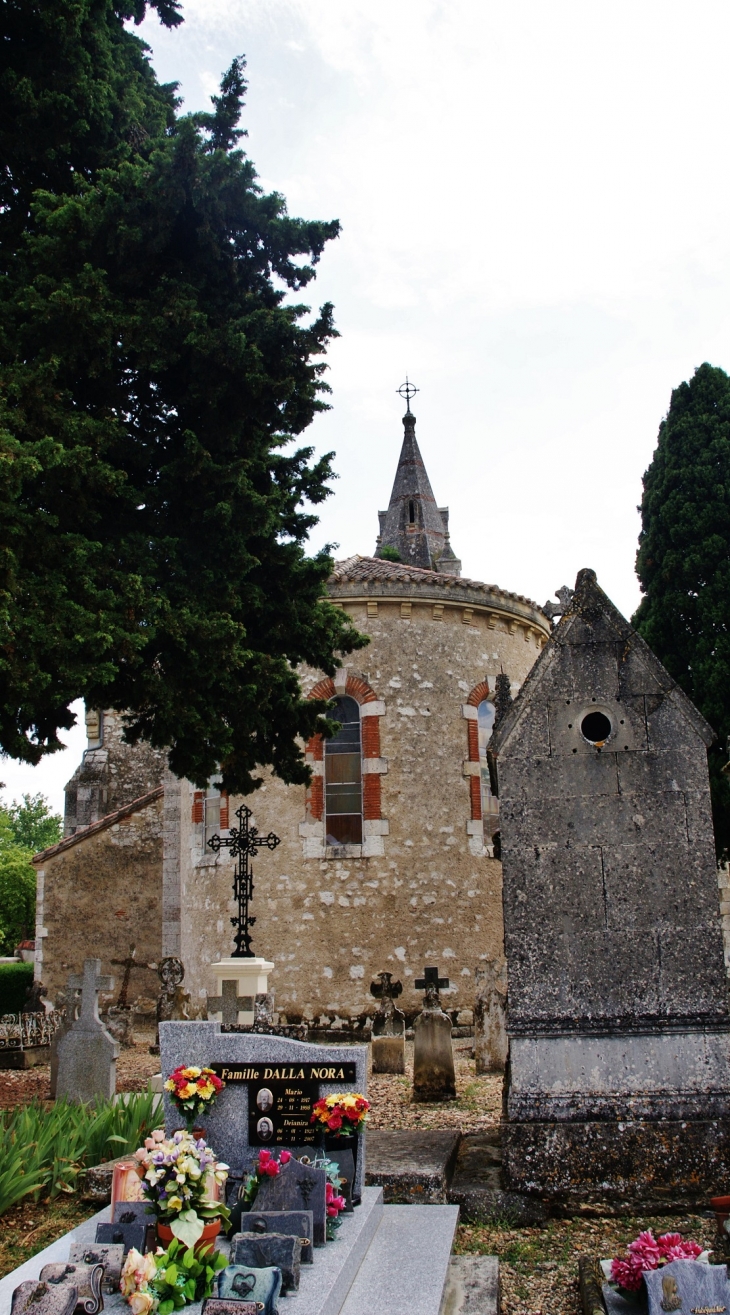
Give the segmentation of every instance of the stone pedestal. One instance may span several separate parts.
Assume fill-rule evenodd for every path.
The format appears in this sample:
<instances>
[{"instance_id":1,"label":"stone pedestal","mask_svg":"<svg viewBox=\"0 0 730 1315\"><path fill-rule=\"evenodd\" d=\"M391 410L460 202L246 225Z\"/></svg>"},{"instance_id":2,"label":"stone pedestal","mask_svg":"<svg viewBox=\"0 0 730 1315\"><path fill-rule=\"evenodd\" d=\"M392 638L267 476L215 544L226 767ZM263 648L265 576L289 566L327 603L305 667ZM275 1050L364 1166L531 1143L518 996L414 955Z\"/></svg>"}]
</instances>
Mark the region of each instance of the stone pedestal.
<instances>
[{"instance_id":1,"label":"stone pedestal","mask_svg":"<svg viewBox=\"0 0 730 1315\"><path fill-rule=\"evenodd\" d=\"M238 1010L237 1019L238 1025L253 1026L255 1019L254 1004L255 996L266 995L268 991L268 974L274 969L274 963L266 960L262 957L236 958L231 957L211 964L209 971L215 975L217 996L223 996L223 981L234 981L238 984L237 995L251 999L251 1008ZM216 1021L224 1021L221 1011L213 1012L209 1011L209 1019Z\"/></svg>"},{"instance_id":2,"label":"stone pedestal","mask_svg":"<svg viewBox=\"0 0 730 1315\"><path fill-rule=\"evenodd\" d=\"M372 1037L372 1073L382 1073L401 1074L405 1073L405 1040L404 1035L384 1035Z\"/></svg>"},{"instance_id":3,"label":"stone pedestal","mask_svg":"<svg viewBox=\"0 0 730 1315\"><path fill-rule=\"evenodd\" d=\"M414 1022L414 1101L440 1101L456 1098L455 1074L451 1034L452 1028L451 1019L439 1008L423 1010Z\"/></svg>"}]
</instances>

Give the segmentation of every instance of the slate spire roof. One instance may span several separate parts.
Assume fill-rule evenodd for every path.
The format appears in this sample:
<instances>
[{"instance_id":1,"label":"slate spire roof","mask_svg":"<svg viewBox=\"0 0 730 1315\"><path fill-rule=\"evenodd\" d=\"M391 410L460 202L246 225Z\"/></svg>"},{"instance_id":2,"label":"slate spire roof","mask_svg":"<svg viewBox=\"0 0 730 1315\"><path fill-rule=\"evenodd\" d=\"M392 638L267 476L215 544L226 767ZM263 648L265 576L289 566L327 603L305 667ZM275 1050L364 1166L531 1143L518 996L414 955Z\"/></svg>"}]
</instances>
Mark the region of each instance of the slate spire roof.
<instances>
[{"instance_id":1,"label":"slate spire roof","mask_svg":"<svg viewBox=\"0 0 730 1315\"><path fill-rule=\"evenodd\" d=\"M399 553L402 562L411 566L433 571L443 572L459 577L462 563L456 557L450 545L448 527L449 508L438 508L415 436L416 417L409 408L403 418L404 437L388 509L379 513L380 527L376 550L377 557L385 546L393 548Z\"/></svg>"}]
</instances>

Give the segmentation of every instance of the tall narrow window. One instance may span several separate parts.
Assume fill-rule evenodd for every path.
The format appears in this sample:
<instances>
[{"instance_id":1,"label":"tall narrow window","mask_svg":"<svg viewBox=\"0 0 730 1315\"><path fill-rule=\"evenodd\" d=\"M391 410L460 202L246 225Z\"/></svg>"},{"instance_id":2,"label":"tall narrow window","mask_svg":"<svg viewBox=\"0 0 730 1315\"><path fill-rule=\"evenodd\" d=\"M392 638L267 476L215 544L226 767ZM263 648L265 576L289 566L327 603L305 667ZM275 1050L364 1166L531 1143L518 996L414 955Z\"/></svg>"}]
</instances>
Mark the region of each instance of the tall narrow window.
<instances>
[{"instance_id":1,"label":"tall narrow window","mask_svg":"<svg viewBox=\"0 0 730 1315\"><path fill-rule=\"evenodd\" d=\"M415 521L415 506L414 501L410 500L409 503L409 523L414 525Z\"/></svg>"},{"instance_id":2,"label":"tall narrow window","mask_svg":"<svg viewBox=\"0 0 730 1315\"><path fill-rule=\"evenodd\" d=\"M492 795L487 758L487 747L491 738L495 715L495 707L491 701L484 700L478 704L478 734L483 826L485 842L491 843L494 835L499 829L499 800Z\"/></svg>"},{"instance_id":3,"label":"tall narrow window","mask_svg":"<svg viewBox=\"0 0 730 1315\"><path fill-rule=\"evenodd\" d=\"M355 699L346 696L335 699L327 714L342 724L335 736L325 742L325 793L326 845L362 844L362 774L360 709Z\"/></svg>"}]
</instances>

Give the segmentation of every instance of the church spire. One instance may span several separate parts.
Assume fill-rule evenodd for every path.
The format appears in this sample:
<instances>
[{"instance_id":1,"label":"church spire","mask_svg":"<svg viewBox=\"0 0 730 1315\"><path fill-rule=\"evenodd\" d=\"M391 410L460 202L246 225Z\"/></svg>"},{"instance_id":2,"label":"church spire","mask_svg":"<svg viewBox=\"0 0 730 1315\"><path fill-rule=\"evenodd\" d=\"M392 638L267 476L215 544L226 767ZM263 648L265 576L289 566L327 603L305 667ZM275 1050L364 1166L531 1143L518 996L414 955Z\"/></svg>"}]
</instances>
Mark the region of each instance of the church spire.
<instances>
[{"instance_id":1,"label":"church spire","mask_svg":"<svg viewBox=\"0 0 730 1315\"><path fill-rule=\"evenodd\" d=\"M381 557L385 548L395 549L404 564L459 576L462 564L456 557L450 545L448 530L448 508L438 508L435 499L415 435L416 416L410 411L410 399L416 390L407 382L401 394L406 397L407 411L403 417L404 437L388 509L379 513L380 529L375 556Z\"/></svg>"}]
</instances>

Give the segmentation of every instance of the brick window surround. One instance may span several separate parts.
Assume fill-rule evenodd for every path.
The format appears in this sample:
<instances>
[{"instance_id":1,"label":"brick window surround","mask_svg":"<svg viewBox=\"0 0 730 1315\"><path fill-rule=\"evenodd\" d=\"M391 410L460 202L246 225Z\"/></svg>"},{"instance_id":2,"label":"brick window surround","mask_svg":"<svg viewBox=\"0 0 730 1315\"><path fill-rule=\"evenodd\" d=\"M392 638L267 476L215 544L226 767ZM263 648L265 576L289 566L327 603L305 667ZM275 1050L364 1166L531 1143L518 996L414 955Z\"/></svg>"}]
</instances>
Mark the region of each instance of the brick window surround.
<instances>
[{"instance_id":1,"label":"brick window surround","mask_svg":"<svg viewBox=\"0 0 730 1315\"><path fill-rule=\"evenodd\" d=\"M470 793L471 821L482 821L481 776L480 772L468 776ZM467 758L469 762L479 764L479 725L477 717L473 716L467 720ZM488 682L484 679L471 690L465 705L476 710L481 702L489 698L490 692Z\"/></svg>"},{"instance_id":2,"label":"brick window surround","mask_svg":"<svg viewBox=\"0 0 730 1315\"><path fill-rule=\"evenodd\" d=\"M377 772L367 772L367 760L380 759L380 716L361 716L362 755L363 759L363 822L381 820L381 775ZM361 707L378 701L377 695L370 685L358 676L348 674L344 690L336 688L333 680L328 677L318 682L309 693L308 698L329 700L344 694L354 699ZM322 821L324 816L324 775L316 774L307 790L306 804L307 818L311 821ZM306 753L311 754L315 763L324 761L324 745L321 735L314 735L307 744Z\"/></svg>"}]
</instances>

